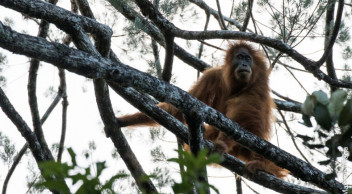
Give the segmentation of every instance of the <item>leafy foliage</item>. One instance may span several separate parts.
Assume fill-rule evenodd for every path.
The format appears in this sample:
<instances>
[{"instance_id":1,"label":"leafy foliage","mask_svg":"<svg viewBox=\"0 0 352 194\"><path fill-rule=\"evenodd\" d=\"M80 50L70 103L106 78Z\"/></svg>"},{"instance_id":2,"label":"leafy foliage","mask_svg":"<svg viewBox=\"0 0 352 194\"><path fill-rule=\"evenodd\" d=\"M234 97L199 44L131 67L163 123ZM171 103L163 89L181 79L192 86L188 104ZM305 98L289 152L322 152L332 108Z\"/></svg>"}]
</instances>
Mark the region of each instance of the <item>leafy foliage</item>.
<instances>
[{"instance_id":1,"label":"leafy foliage","mask_svg":"<svg viewBox=\"0 0 352 194\"><path fill-rule=\"evenodd\" d=\"M205 168L208 164L217 163L221 162L221 158L219 154L214 154L208 155L208 151L205 149L199 152L198 156L194 156L194 155L186 151L178 150L178 153L182 156L179 158L173 158L168 160L174 162L181 164L186 167L186 171L181 171L181 183L175 183L172 188L175 193L191 193L195 188L196 193L205 194L209 187L213 189L217 193L219 193L217 189L212 185L208 184L209 183L199 181L197 178L199 175L204 176L206 175Z\"/></svg>"},{"instance_id":2,"label":"leafy foliage","mask_svg":"<svg viewBox=\"0 0 352 194\"><path fill-rule=\"evenodd\" d=\"M321 144L312 144L313 139L306 138L302 138L304 144L311 148L323 149L327 147L328 149L325 153L332 158L328 160L320 162L320 164L327 165L338 157L340 157L343 155L342 151L347 151L351 148L352 123L352 98L348 98L348 93L345 91L340 89L333 92L329 98L327 94L320 90L315 92L311 95L308 96L302 106L304 124L309 127L313 127L309 117L313 116L318 125L323 129L323 131L318 129L318 133L319 139L324 140ZM349 148L343 150L339 149L339 147ZM348 159L352 161L351 155Z\"/></svg>"},{"instance_id":3,"label":"leafy foliage","mask_svg":"<svg viewBox=\"0 0 352 194\"><path fill-rule=\"evenodd\" d=\"M5 54L4 56L4 54L0 52L0 86L2 86L6 84L6 80L5 76L2 75L3 67L3 65L7 63L7 58Z\"/></svg>"},{"instance_id":4,"label":"leafy foliage","mask_svg":"<svg viewBox=\"0 0 352 194\"><path fill-rule=\"evenodd\" d=\"M128 176L125 174L118 174L112 177L104 183L101 183L99 178L104 170L107 168L104 162L96 162L95 165L96 173L91 172L91 167L85 168L81 167L77 164L75 152L69 147L68 151L70 155L72 164L65 163L61 163L53 161L40 163L39 166L42 171L42 176L47 180L37 184L37 186L45 186L46 188L55 190L65 194L68 193L72 193L65 185L57 181L50 180L51 177L55 177L59 179L70 179L75 186L77 183L81 184L78 189L75 193L79 194L92 193L90 194L111 193L115 193L113 189L113 185L116 180ZM83 171L85 173L79 173Z\"/></svg>"},{"instance_id":5,"label":"leafy foliage","mask_svg":"<svg viewBox=\"0 0 352 194\"><path fill-rule=\"evenodd\" d=\"M5 135L0 132L0 158L6 163L11 163L16 150L14 144L12 144L9 138Z\"/></svg>"}]
</instances>

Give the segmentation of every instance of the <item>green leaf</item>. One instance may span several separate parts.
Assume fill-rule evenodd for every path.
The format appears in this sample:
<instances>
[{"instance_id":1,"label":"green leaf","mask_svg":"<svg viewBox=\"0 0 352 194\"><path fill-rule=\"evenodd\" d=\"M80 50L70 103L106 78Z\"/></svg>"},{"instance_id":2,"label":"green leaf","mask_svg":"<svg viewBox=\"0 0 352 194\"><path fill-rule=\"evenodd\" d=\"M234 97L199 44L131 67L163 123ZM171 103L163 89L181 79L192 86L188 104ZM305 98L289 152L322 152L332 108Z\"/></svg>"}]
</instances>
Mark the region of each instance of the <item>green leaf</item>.
<instances>
[{"instance_id":1,"label":"green leaf","mask_svg":"<svg viewBox=\"0 0 352 194\"><path fill-rule=\"evenodd\" d=\"M331 118L328 110L327 107L320 104L317 104L314 110L314 115L315 119L320 126L324 129L328 131L330 131L330 130L332 126L332 120Z\"/></svg>"},{"instance_id":2,"label":"green leaf","mask_svg":"<svg viewBox=\"0 0 352 194\"><path fill-rule=\"evenodd\" d=\"M37 184L45 187L48 189L56 190L57 191L64 194L69 194L71 193L64 182L62 181L58 182L60 181L50 180L52 181L47 181L43 183Z\"/></svg>"},{"instance_id":3,"label":"green leaf","mask_svg":"<svg viewBox=\"0 0 352 194\"><path fill-rule=\"evenodd\" d=\"M345 90L338 90L334 91L331 95L330 101L328 105L328 109L331 117L335 120L337 120L339 117L341 111L344 105L344 102L347 96L347 92L343 91Z\"/></svg>"},{"instance_id":4,"label":"green leaf","mask_svg":"<svg viewBox=\"0 0 352 194\"><path fill-rule=\"evenodd\" d=\"M317 91L316 91L311 94L316 97L317 102L321 103L323 105L327 105L329 103L329 99L327 94L321 90Z\"/></svg>"},{"instance_id":5,"label":"green leaf","mask_svg":"<svg viewBox=\"0 0 352 194\"><path fill-rule=\"evenodd\" d=\"M307 115L310 116L312 116L314 111L314 109L316 102L316 97L314 96L307 96L303 104L302 105L302 112Z\"/></svg>"},{"instance_id":6,"label":"green leaf","mask_svg":"<svg viewBox=\"0 0 352 194\"><path fill-rule=\"evenodd\" d=\"M304 122L303 124L308 127L312 127L313 126L310 119L310 116L306 115L307 114L302 114L302 118Z\"/></svg>"},{"instance_id":7,"label":"green leaf","mask_svg":"<svg viewBox=\"0 0 352 194\"><path fill-rule=\"evenodd\" d=\"M104 169L106 168L105 164L105 160L104 162L98 162L96 163L97 177L99 177Z\"/></svg>"},{"instance_id":8,"label":"green leaf","mask_svg":"<svg viewBox=\"0 0 352 194\"><path fill-rule=\"evenodd\" d=\"M345 126L349 124L352 124L352 99L349 99L343 108L340 114L339 120L338 121L338 125L341 127Z\"/></svg>"},{"instance_id":9,"label":"green leaf","mask_svg":"<svg viewBox=\"0 0 352 194\"><path fill-rule=\"evenodd\" d=\"M103 185L101 190L105 190L105 189L113 191L114 186L113 183L118 179L120 179L128 177L128 175L123 173L119 174L118 174L112 177Z\"/></svg>"},{"instance_id":10,"label":"green leaf","mask_svg":"<svg viewBox=\"0 0 352 194\"><path fill-rule=\"evenodd\" d=\"M71 157L72 164L73 166L77 166L76 157L76 155L72 148L69 148L67 149Z\"/></svg>"}]
</instances>

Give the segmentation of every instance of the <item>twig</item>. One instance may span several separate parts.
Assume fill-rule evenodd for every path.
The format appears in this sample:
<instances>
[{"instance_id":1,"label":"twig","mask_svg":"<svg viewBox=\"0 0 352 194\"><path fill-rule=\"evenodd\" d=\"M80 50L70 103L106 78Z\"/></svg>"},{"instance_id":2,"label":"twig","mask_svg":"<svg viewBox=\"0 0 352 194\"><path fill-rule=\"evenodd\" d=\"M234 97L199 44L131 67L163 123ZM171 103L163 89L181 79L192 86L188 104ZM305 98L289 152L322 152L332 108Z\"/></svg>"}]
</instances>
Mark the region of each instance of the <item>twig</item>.
<instances>
[{"instance_id":1,"label":"twig","mask_svg":"<svg viewBox=\"0 0 352 194\"><path fill-rule=\"evenodd\" d=\"M292 76L301 87L306 93L308 96L310 94L301 83L292 72L291 70L286 67L285 68Z\"/></svg>"},{"instance_id":2,"label":"twig","mask_svg":"<svg viewBox=\"0 0 352 194\"><path fill-rule=\"evenodd\" d=\"M288 125L288 123L287 123L285 118L281 111L282 110L278 110L279 113L288 132L294 145L296 149L304 159L307 163L311 165L311 163L309 161L301 151L298 147L298 146L294 138L294 134L291 131L290 127Z\"/></svg>"},{"instance_id":3,"label":"twig","mask_svg":"<svg viewBox=\"0 0 352 194\"><path fill-rule=\"evenodd\" d=\"M60 68L59 70L60 84L61 87L59 88L61 89L63 94L62 97L62 119L61 134L58 152L57 161L60 162L61 162L62 154L63 154L65 138L66 134L67 118L67 110L68 104L66 87L66 83L65 70Z\"/></svg>"},{"instance_id":4,"label":"twig","mask_svg":"<svg viewBox=\"0 0 352 194\"><path fill-rule=\"evenodd\" d=\"M34 131L39 141L39 142L43 148L46 155L47 159L52 160L54 159L50 150L46 142L40 120L37 98L36 94L37 76L40 61L36 59L30 59L30 64L27 89L28 87L28 96L29 104L32 116L32 120L34 129ZM46 20L41 20L39 26L38 37L45 38L47 37L49 28L49 24ZM54 4L58 3L57 2L57 0L52 0L48 3Z\"/></svg>"},{"instance_id":5,"label":"twig","mask_svg":"<svg viewBox=\"0 0 352 194\"><path fill-rule=\"evenodd\" d=\"M272 90L272 93L281 98L287 101L294 103L300 103L296 101L284 96L280 94L274 90Z\"/></svg>"},{"instance_id":6,"label":"twig","mask_svg":"<svg viewBox=\"0 0 352 194\"><path fill-rule=\"evenodd\" d=\"M213 48L218 49L216 50L226 51L226 50L220 47L218 47L216 46L201 40L197 40L203 44Z\"/></svg>"},{"instance_id":7,"label":"twig","mask_svg":"<svg viewBox=\"0 0 352 194\"><path fill-rule=\"evenodd\" d=\"M248 0L248 5L245 17L242 28L241 27L241 31L245 32L247 29L247 27L249 23L249 19L250 19L252 14L253 0Z\"/></svg>"},{"instance_id":8,"label":"twig","mask_svg":"<svg viewBox=\"0 0 352 194\"><path fill-rule=\"evenodd\" d=\"M160 62L159 51L157 43L153 38L152 41L152 48L155 62L154 62L156 70L157 77L160 79L161 79L161 67Z\"/></svg>"},{"instance_id":9,"label":"twig","mask_svg":"<svg viewBox=\"0 0 352 194\"><path fill-rule=\"evenodd\" d=\"M242 188L242 180L241 176L240 176L235 173L236 185L236 190L237 194L242 194L243 193Z\"/></svg>"},{"instance_id":10,"label":"twig","mask_svg":"<svg viewBox=\"0 0 352 194\"><path fill-rule=\"evenodd\" d=\"M2 190L2 194L6 194L7 186L10 179L13 173L20 161L22 157L25 153L28 147L28 143L26 143L21 149L19 153L17 153L16 157L15 157L11 166L7 174L3 184Z\"/></svg>"},{"instance_id":11,"label":"twig","mask_svg":"<svg viewBox=\"0 0 352 194\"><path fill-rule=\"evenodd\" d=\"M199 48L198 57L200 59L202 55L205 42L201 40L199 40L201 43ZM204 31L206 31L208 27L210 19L210 14L208 12L204 12L206 13L206 20L204 28ZM197 78L201 77L200 76L200 71L197 71Z\"/></svg>"},{"instance_id":12,"label":"twig","mask_svg":"<svg viewBox=\"0 0 352 194\"><path fill-rule=\"evenodd\" d=\"M7 97L3 91L1 87L0 88L0 107L1 107L3 111L16 127L21 134L26 140L31 151L37 163L41 162L48 161L47 155L46 154L40 144L36 136L31 130L26 123L18 113L12 105ZM63 186L67 187L65 181L56 177L51 177L51 179L60 182ZM54 190L50 190L54 193L58 193L58 192Z\"/></svg>"},{"instance_id":13,"label":"twig","mask_svg":"<svg viewBox=\"0 0 352 194\"><path fill-rule=\"evenodd\" d=\"M327 3L326 17L325 21L325 35L324 46L324 50L329 49L327 48L329 45L329 41L332 41L330 37L332 37L331 30L332 25L333 27L334 21L333 22L334 18L335 5L335 1L329 0ZM333 49L331 49L330 53L327 58L326 61L326 67L328 75L333 79L337 80L337 77L336 72L334 67L333 56ZM331 85L330 86L332 92L336 90L337 88Z\"/></svg>"},{"instance_id":14,"label":"twig","mask_svg":"<svg viewBox=\"0 0 352 194\"><path fill-rule=\"evenodd\" d=\"M340 27L342 18L344 2L344 0L339 0L336 17L336 19L334 23L334 27L329 39L329 40L325 45L325 50L323 54L319 60L314 64L319 67L327 60L327 59L333 49L332 49L336 40ZM328 2L330 2L329 0Z\"/></svg>"},{"instance_id":15,"label":"twig","mask_svg":"<svg viewBox=\"0 0 352 194\"><path fill-rule=\"evenodd\" d=\"M60 84L59 91L61 91L63 100L62 101L62 120L61 133L57 157L57 161L61 163L62 155L64 150L64 146L66 134L67 118L67 109L69 104L67 98L67 90L66 81L65 70L60 68L59 67L59 72ZM75 0L70 0L71 4L71 11L74 13L78 13L78 6ZM68 46L71 42L72 41L71 36L67 35L66 36L63 41L63 44Z\"/></svg>"},{"instance_id":16,"label":"twig","mask_svg":"<svg viewBox=\"0 0 352 194\"><path fill-rule=\"evenodd\" d=\"M220 19L220 14L215 10L208 6L204 1L200 0L190 0L190 2L191 2L198 6L206 12L211 14L212 15L218 20ZM234 25L235 26L239 29L243 28L242 27L242 25L235 20L232 19L223 15L221 17L230 24Z\"/></svg>"},{"instance_id":17,"label":"twig","mask_svg":"<svg viewBox=\"0 0 352 194\"><path fill-rule=\"evenodd\" d=\"M151 36L153 40L157 41L161 46L165 47L165 41L163 36L159 29L147 19L142 16L138 13L132 8L124 1L122 1L108 0L114 8L120 12L122 14L129 20L133 22L137 21L141 22L141 26L143 26L142 30L150 36ZM192 55L175 43L174 46L174 51L176 56L180 59L187 64L191 66L199 71L203 71L211 66L198 58L196 56Z\"/></svg>"},{"instance_id":18,"label":"twig","mask_svg":"<svg viewBox=\"0 0 352 194\"><path fill-rule=\"evenodd\" d=\"M164 33L165 41L165 56L164 67L162 73L162 79L167 82L170 82L172 74L173 61L174 53L174 37L173 35L168 33Z\"/></svg>"},{"instance_id":19,"label":"twig","mask_svg":"<svg viewBox=\"0 0 352 194\"><path fill-rule=\"evenodd\" d=\"M219 24L222 30L227 30L227 28L225 24L221 10L221 6L220 5L219 0L216 0L217 7L218 9L219 17L218 22L219 20Z\"/></svg>"}]
</instances>

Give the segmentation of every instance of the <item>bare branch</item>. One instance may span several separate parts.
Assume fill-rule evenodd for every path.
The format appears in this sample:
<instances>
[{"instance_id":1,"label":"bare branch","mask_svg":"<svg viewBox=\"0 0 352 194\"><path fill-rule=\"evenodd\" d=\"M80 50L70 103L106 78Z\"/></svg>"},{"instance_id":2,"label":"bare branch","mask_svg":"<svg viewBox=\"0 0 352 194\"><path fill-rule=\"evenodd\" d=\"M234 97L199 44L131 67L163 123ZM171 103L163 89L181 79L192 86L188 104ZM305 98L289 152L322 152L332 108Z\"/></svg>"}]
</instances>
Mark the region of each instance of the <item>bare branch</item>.
<instances>
[{"instance_id":1,"label":"bare branch","mask_svg":"<svg viewBox=\"0 0 352 194\"><path fill-rule=\"evenodd\" d=\"M331 30L332 25L333 27L334 21L335 5L335 1L329 0L327 3L326 17L325 22L325 31L324 50L326 50L330 42L328 41L332 41L330 37L332 37ZM333 50L332 48L329 55L327 58L326 63L326 67L328 75L333 79L337 80L336 72L335 71L333 59ZM331 91L335 91L337 88L333 86L331 86L330 85Z\"/></svg>"},{"instance_id":2,"label":"bare branch","mask_svg":"<svg viewBox=\"0 0 352 194\"><path fill-rule=\"evenodd\" d=\"M283 101L276 99L274 100L276 105L278 109L282 110L287 111L298 113L302 114L301 113L301 103L297 103L288 101Z\"/></svg>"},{"instance_id":3,"label":"bare branch","mask_svg":"<svg viewBox=\"0 0 352 194\"><path fill-rule=\"evenodd\" d=\"M340 28L342 17L343 12L344 0L339 0L337 12L333 30L330 36L328 43L327 43L322 56L316 63L316 66L320 67L327 59L331 52L335 42ZM330 2L329 0L328 2Z\"/></svg>"},{"instance_id":4,"label":"bare branch","mask_svg":"<svg viewBox=\"0 0 352 194\"><path fill-rule=\"evenodd\" d=\"M39 141L39 142L43 148L45 153L48 157L47 159L53 160L53 157L51 152L47 144L44 136L39 114L37 98L36 94L37 76L40 61L36 59L30 59L30 64L27 89L28 87L28 96L29 104L32 116L32 119L34 131ZM45 38L47 37L49 28L49 23L42 19L39 25L38 37ZM55 5L57 2L57 0L52 0L48 3L50 3Z\"/></svg>"},{"instance_id":5,"label":"bare branch","mask_svg":"<svg viewBox=\"0 0 352 194\"><path fill-rule=\"evenodd\" d=\"M140 189L148 193L153 193L157 192L155 187L144 171L142 167L139 162L135 156L128 143L121 131L117 120L114 113L109 95L109 91L107 85L103 79L97 78L99 79L94 79L94 86L96 99L98 107L100 114L105 126L105 130L107 137L110 137L118 151L135 180L137 184ZM102 54L100 55L108 58L110 50L110 39L105 38L105 39L100 40L99 37L95 37L96 43L96 48L98 49L99 53L98 53L90 42L83 42L76 44L78 48L93 54ZM86 0L76 0L82 13L87 17L94 18L93 14ZM84 38L80 38L81 41L89 40L90 39ZM83 33L77 32L83 36L87 36ZM82 45L86 45L88 47L82 47Z\"/></svg>"},{"instance_id":6,"label":"bare branch","mask_svg":"<svg viewBox=\"0 0 352 194\"><path fill-rule=\"evenodd\" d=\"M165 58L163 71L161 76L164 81L170 82L172 74L173 61L174 51L174 37L173 35L168 33L164 33L165 41Z\"/></svg>"},{"instance_id":7,"label":"bare branch","mask_svg":"<svg viewBox=\"0 0 352 194\"><path fill-rule=\"evenodd\" d=\"M135 11L123 1L120 1L108 0L115 9L116 9L127 18L127 19L135 22L136 21L140 22L143 27L142 30L150 36L151 36L153 40L157 41L161 46L165 47L165 42L164 38L162 34L157 27L148 20L139 14ZM192 55L176 44L174 42L174 52L176 56L184 62L188 64L199 71L203 71L211 66L198 58L196 56Z\"/></svg>"},{"instance_id":8,"label":"bare branch","mask_svg":"<svg viewBox=\"0 0 352 194\"><path fill-rule=\"evenodd\" d=\"M9 170L8 171L8 172L4 181L2 189L2 194L6 194L7 186L10 179L14 171L22 158L22 157L25 153L28 148L28 143L26 143L21 149L19 153L18 153L14 159L14 160Z\"/></svg>"},{"instance_id":9,"label":"bare branch","mask_svg":"<svg viewBox=\"0 0 352 194\"><path fill-rule=\"evenodd\" d=\"M47 159L49 158L43 150L36 136L31 130L26 123L18 113L12 105L5 94L1 87L0 88L0 107L1 107L3 111L16 127L21 134L26 140L31 151L37 163L43 162L45 161L54 160L52 159ZM58 180L56 176L51 178L53 179L60 182L63 186L67 187L67 186L64 180L59 179ZM50 190L54 193L59 193L54 190Z\"/></svg>"},{"instance_id":10,"label":"bare branch","mask_svg":"<svg viewBox=\"0 0 352 194\"><path fill-rule=\"evenodd\" d=\"M221 10L221 6L220 5L219 0L216 0L216 2L218 10L219 16L218 21L222 30L227 30L227 28L225 24Z\"/></svg>"},{"instance_id":11,"label":"bare branch","mask_svg":"<svg viewBox=\"0 0 352 194\"><path fill-rule=\"evenodd\" d=\"M288 132L294 145L296 149L300 154L305 161L309 164L312 164L309 161L298 147L298 146L295 139L294 140L294 135L291 131L290 127L289 127L287 122L284 116L280 110L278 110L279 113Z\"/></svg>"},{"instance_id":12,"label":"bare branch","mask_svg":"<svg viewBox=\"0 0 352 194\"><path fill-rule=\"evenodd\" d=\"M246 13L245 20L244 18L243 27L242 25L241 31L245 32L247 29L247 27L249 23L250 17L251 19L253 4L253 0L248 0L248 7Z\"/></svg>"},{"instance_id":13,"label":"bare branch","mask_svg":"<svg viewBox=\"0 0 352 194\"><path fill-rule=\"evenodd\" d=\"M61 134L58 152L57 161L60 162L61 162L62 154L63 154L65 138L66 134L67 118L67 110L68 104L66 86L66 81L65 70L60 68L59 69L60 84L60 88L62 91L62 113L62 119Z\"/></svg>"},{"instance_id":14,"label":"bare branch","mask_svg":"<svg viewBox=\"0 0 352 194\"><path fill-rule=\"evenodd\" d=\"M204 1L200 0L191 0L189 1L195 4L201 8L206 12L212 15L218 20L220 19L220 16L218 12L207 5ZM230 24L234 25L239 29L243 28L242 27L242 25L236 21L230 18L223 15L222 18Z\"/></svg>"}]
</instances>

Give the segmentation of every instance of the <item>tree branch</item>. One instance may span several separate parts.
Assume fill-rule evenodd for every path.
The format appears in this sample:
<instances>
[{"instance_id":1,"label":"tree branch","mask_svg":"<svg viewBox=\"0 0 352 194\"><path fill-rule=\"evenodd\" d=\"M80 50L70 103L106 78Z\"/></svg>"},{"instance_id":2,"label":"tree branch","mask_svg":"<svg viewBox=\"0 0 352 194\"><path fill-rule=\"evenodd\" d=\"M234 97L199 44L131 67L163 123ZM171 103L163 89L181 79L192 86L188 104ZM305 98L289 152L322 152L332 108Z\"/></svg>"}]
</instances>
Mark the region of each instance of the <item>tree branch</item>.
<instances>
[{"instance_id":1,"label":"tree branch","mask_svg":"<svg viewBox=\"0 0 352 194\"><path fill-rule=\"evenodd\" d=\"M243 27L242 25L241 31L245 32L247 29L247 27L249 23L250 17L251 19L253 4L253 0L248 0L248 7L246 13L245 20L244 18Z\"/></svg>"},{"instance_id":2,"label":"tree branch","mask_svg":"<svg viewBox=\"0 0 352 194\"><path fill-rule=\"evenodd\" d=\"M317 62L307 58L285 43L279 40L275 39L269 38L255 34L235 31L206 31L208 32L200 31L187 31L179 29L166 19L162 15L159 11L155 9L151 3L147 0L135 0L136 3L142 11L143 15L148 16L162 32L167 31L171 32L177 37L190 40L195 39L213 39L217 38L226 39L233 39L250 40L254 42L267 45L280 51L288 55L303 66L307 70L313 74L318 80L323 80L327 83L333 85L337 87L352 88L352 83L334 80L319 69L320 65L318 64L325 62L326 58L326 51L323 55L321 59ZM342 11L343 4L343 0L339 0L339 7L338 11ZM339 26L338 22L342 19L339 13L336 20L335 26ZM333 43L328 46L331 50ZM335 40L333 36L331 40ZM335 34L335 27L333 34Z\"/></svg>"},{"instance_id":3,"label":"tree branch","mask_svg":"<svg viewBox=\"0 0 352 194\"><path fill-rule=\"evenodd\" d=\"M112 31L108 26L99 23L92 19L82 16L80 16L74 13L41 0L33 0L29 1L25 0L1 0L0 5L10 8L19 12L24 13L32 17L43 19L51 23L53 23L59 28L66 32L66 33L71 34L77 24L79 24L85 31L90 33L99 35L103 37L111 37Z\"/></svg>"},{"instance_id":4,"label":"tree branch","mask_svg":"<svg viewBox=\"0 0 352 194\"><path fill-rule=\"evenodd\" d=\"M221 10L221 8L219 0L216 0L216 2L218 10L219 16L218 21L222 30L227 30L227 28L225 24L224 20L222 16L223 16Z\"/></svg>"},{"instance_id":5,"label":"tree branch","mask_svg":"<svg viewBox=\"0 0 352 194\"><path fill-rule=\"evenodd\" d=\"M3 111L16 127L21 134L26 140L31 151L37 163L43 162L45 161L49 161L48 157L41 146L36 136L31 130L22 118L14 108L8 99L1 87L0 88L0 107L1 107ZM67 187L65 181L56 177L51 177L51 179L61 182L61 184ZM50 190L54 193L58 193L58 192L54 190Z\"/></svg>"},{"instance_id":6,"label":"tree branch","mask_svg":"<svg viewBox=\"0 0 352 194\"><path fill-rule=\"evenodd\" d=\"M207 13L208 13L212 15L218 20L220 19L220 16L218 12L207 5L204 1L200 0L188 0L198 6L202 9ZM223 15L222 14L222 18L230 24L234 25L239 29L243 28L242 27L242 25L236 21L230 18Z\"/></svg>"},{"instance_id":7,"label":"tree branch","mask_svg":"<svg viewBox=\"0 0 352 194\"><path fill-rule=\"evenodd\" d=\"M28 143L26 143L21 149L19 153L18 153L14 159L12 164L9 170L8 171L8 172L4 181L2 189L2 194L6 194L6 190L7 190L8 183L14 171L22 158L22 157L25 153L28 148Z\"/></svg>"},{"instance_id":8,"label":"tree branch","mask_svg":"<svg viewBox=\"0 0 352 194\"><path fill-rule=\"evenodd\" d=\"M67 110L68 104L66 86L66 81L65 70L60 68L59 69L60 84L60 88L62 91L62 113L62 119L61 134L58 152L57 159L58 162L61 162L62 155L64 150L64 144L66 135L67 117Z\"/></svg>"},{"instance_id":9,"label":"tree branch","mask_svg":"<svg viewBox=\"0 0 352 194\"><path fill-rule=\"evenodd\" d=\"M160 124L166 128L184 142L188 142L188 133L187 127L178 120L156 105L152 99L146 95L144 95L132 88L124 88L113 82L109 82L109 86L117 93L126 100L138 109L149 116ZM314 192L321 193L326 193L320 191L311 189L285 182L267 173L260 171L255 174L253 174L245 169L244 163L240 160L226 153L223 156L223 162L220 163L222 166L248 179L273 190L278 192L291 193L310 193ZM211 152L215 152L213 144L209 141L205 140L204 144Z\"/></svg>"},{"instance_id":10,"label":"tree branch","mask_svg":"<svg viewBox=\"0 0 352 194\"><path fill-rule=\"evenodd\" d=\"M334 24L334 20L335 6L335 1L329 0L327 3L326 13L325 28L324 50L325 50L329 49L327 48L331 40L330 40L332 36L331 32L331 28ZM337 78L334 66L333 57L333 50L332 48L329 55L327 58L326 63L326 67L328 75L333 79L337 80ZM330 86L332 92L336 90L337 88L333 86Z\"/></svg>"},{"instance_id":11,"label":"tree branch","mask_svg":"<svg viewBox=\"0 0 352 194\"><path fill-rule=\"evenodd\" d=\"M164 81L170 82L172 74L173 61L174 51L174 37L173 35L168 33L164 33L165 41L165 58L163 71L161 76Z\"/></svg>"},{"instance_id":12,"label":"tree branch","mask_svg":"<svg viewBox=\"0 0 352 194\"><path fill-rule=\"evenodd\" d=\"M288 101L284 101L276 99L274 99L276 105L278 109L282 110L287 111L298 113L300 113L301 115L302 111L301 113L301 108L302 104L300 103L292 102Z\"/></svg>"},{"instance_id":13,"label":"tree branch","mask_svg":"<svg viewBox=\"0 0 352 194\"><path fill-rule=\"evenodd\" d=\"M157 192L155 187L144 171L142 167L129 146L129 145L121 131L117 120L114 113L109 95L109 91L107 85L103 79L97 78L99 79L94 79L94 86L96 99L99 111L102 119L105 126L105 131L107 136L111 138L113 142L119 153L123 159L126 165L130 171L136 182L141 191L148 193L153 193ZM95 37L96 47L101 55L105 57L109 57L110 47L110 39L106 38L102 40L98 39L101 37ZM87 1L85 0L76 0L81 12L86 16L95 19L92 12ZM88 42L81 44L77 44L78 48L93 54L97 53L93 45ZM86 45L89 47L82 47L79 45ZM86 38L81 39L86 41ZM85 36L84 34L81 35Z\"/></svg>"},{"instance_id":14,"label":"tree branch","mask_svg":"<svg viewBox=\"0 0 352 194\"><path fill-rule=\"evenodd\" d=\"M44 150L45 154L49 160L54 160L54 159L50 150L48 147L47 143L44 136L39 114L37 98L36 94L37 76L40 61L36 59L30 59L30 64L27 89L28 87L28 97L30 109L32 115L32 119L34 131L40 143ZM39 25L38 37L46 38L48 34L49 27L49 23L42 19ZM54 5L57 3L57 0L52 0L48 2Z\"/></svg>"},{"instance_id":15,"label":"tree branch","mask_svg":"<svg viewBox=\"0 0 352 194\"><path fill-rule=\"evenodd\" d=\"M150 36L151 36L153 40L157 41L161 46L166 47L166 44L164 38L158 28L148 20L139 14L135 11L123 1L108 0L114 8L124 15L124 17L131 21L135 22L136 21L141 22L141 26L143 26L142 30ZM187 64L188 64L199 71L203 71L211 66L198 58L196 56L192 55L179 46L175 43L174 44L174 52L177 57Z\"/></svg>"},{"instance_id":16,"label":"tree branch","mask_svg":"<svg viewBox=\"0 0 352 194\"><path fill-rule=\"evenodd\" d=\"M324 45L326 45L322 57L316 62L316 66L320 67L327 59L332 51L332 49L336 40L340 27L342 18L344 2L344 0L339 0L337 12L333 30L330 36L329 41ZM328 8L327 12L329 10ZM330 2L329 0L328 2Z\"/></svg>"}]
</instances>

